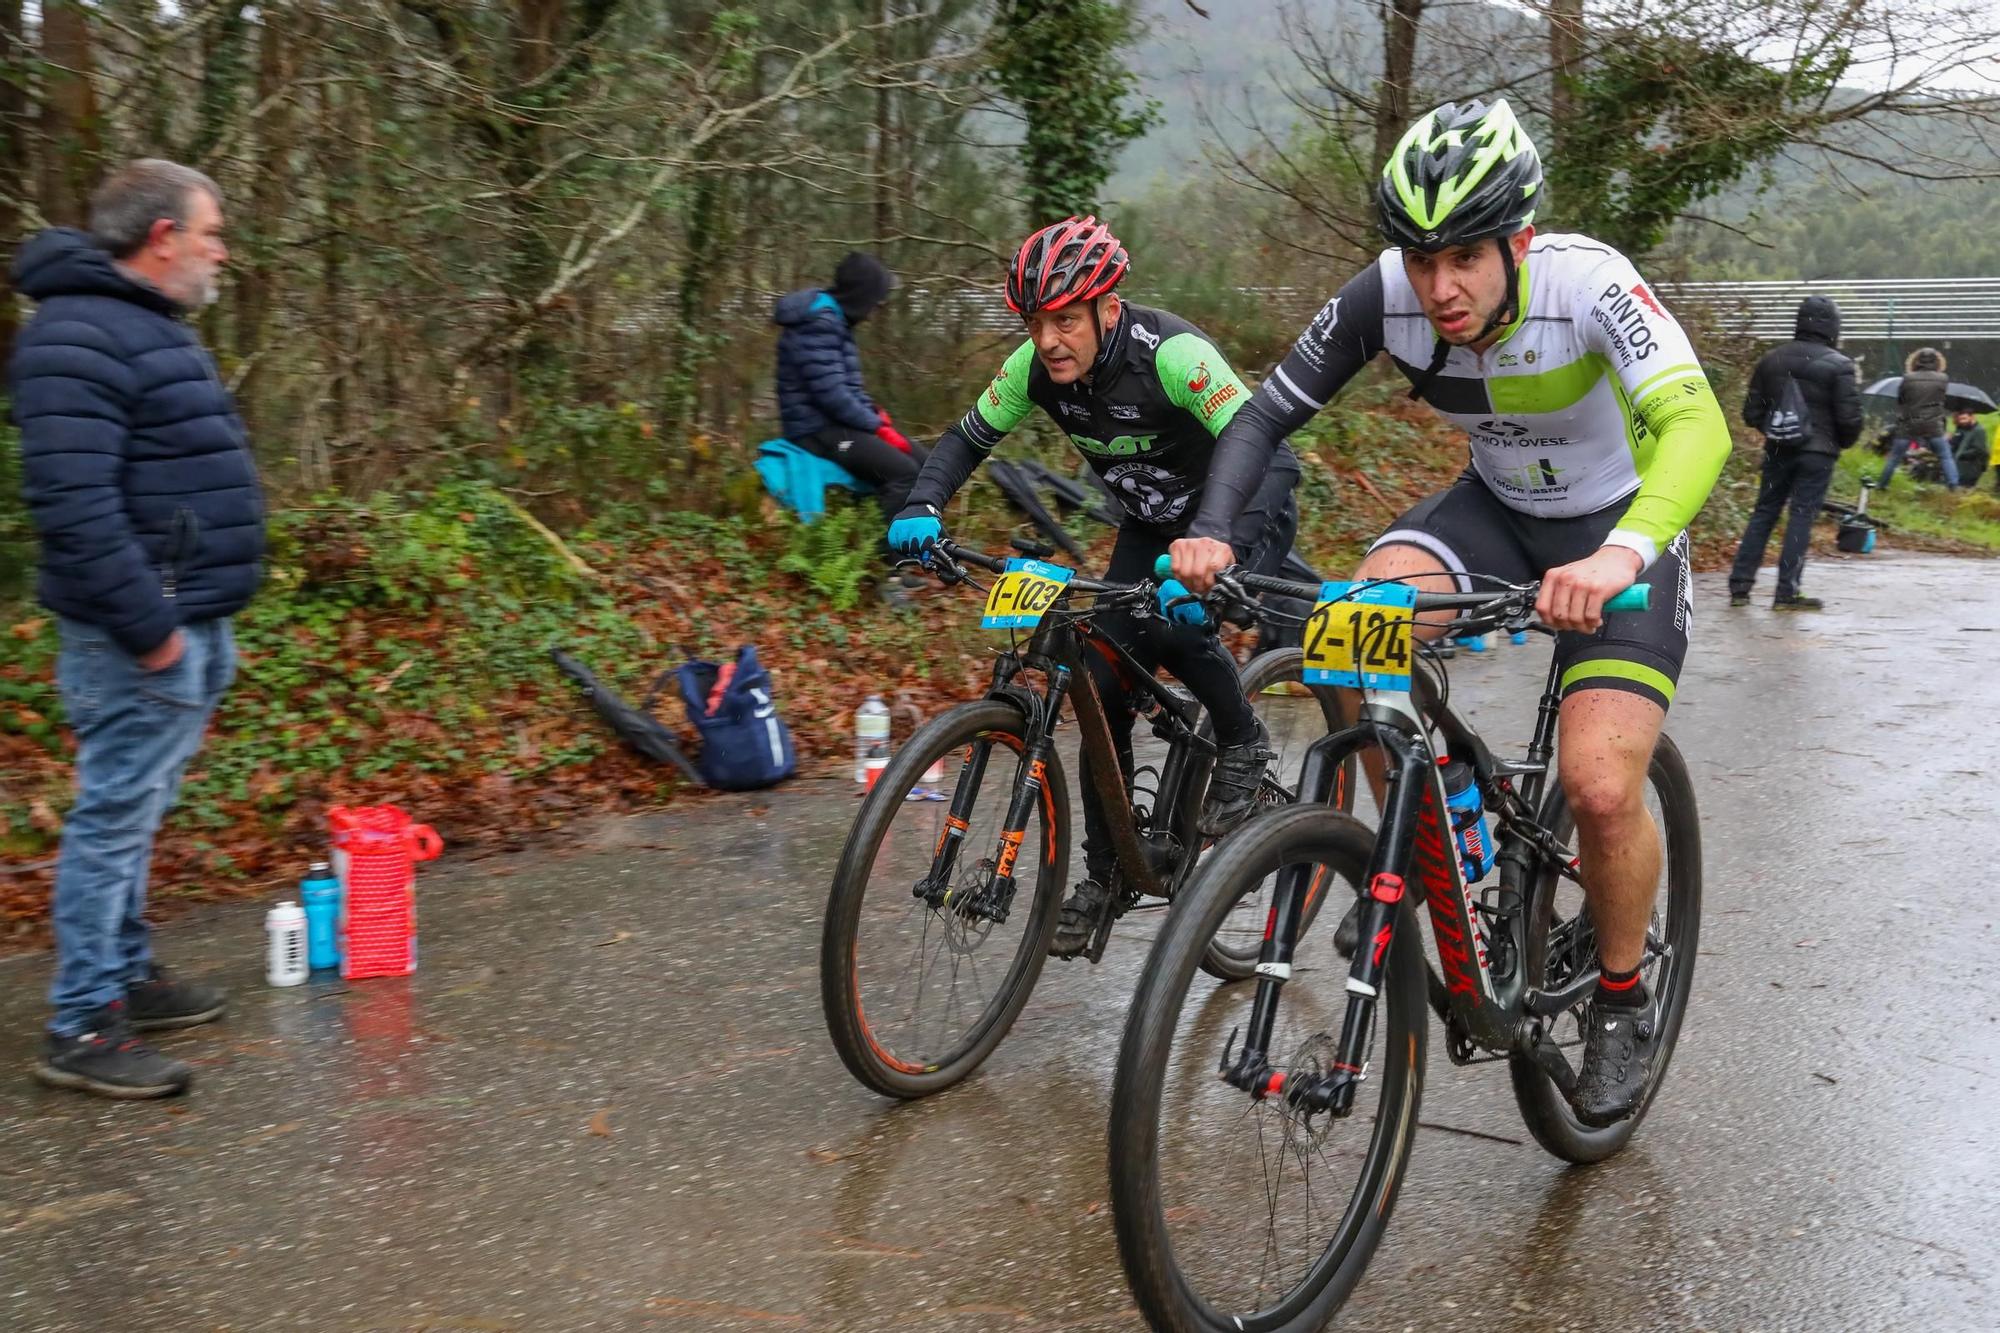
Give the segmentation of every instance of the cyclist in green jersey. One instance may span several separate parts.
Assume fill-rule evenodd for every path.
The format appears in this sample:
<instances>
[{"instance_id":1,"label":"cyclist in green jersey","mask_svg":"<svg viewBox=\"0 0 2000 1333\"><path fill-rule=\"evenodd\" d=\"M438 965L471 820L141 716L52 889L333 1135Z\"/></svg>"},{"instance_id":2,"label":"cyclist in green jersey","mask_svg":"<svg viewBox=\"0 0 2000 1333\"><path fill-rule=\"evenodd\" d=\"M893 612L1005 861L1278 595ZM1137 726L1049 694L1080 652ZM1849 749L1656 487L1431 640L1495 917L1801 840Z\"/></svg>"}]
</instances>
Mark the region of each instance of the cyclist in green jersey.
<instances>
[{"instance_id":1,"label":"cyclist in green jersey","mask_svg":"<svg viewBox=\"0 0 2000 1333\"><path fill-rule=\"evenodd\" d=\"M942 434L887 535L891 549L915 555L941 534L941 510L989 452L1038 407L1059 427L1117 497L1126 513L1104 579L1122 584L1150 577L1154 562L1190 524L1202 495L1217 437L1249 396L1227 361L1199 329L1170 313L1123 300L1114 290L1129 268L1129 256L1109 229L1092 218L1071 218L1031 234L1010 264L1006 299L1029 333L959 423ZM1145 666L1165 665L1209 711L1219 748L1200 831L1220 836L1247 814L1271 756L1264 731L1240 687L1235 662L1212 634L1193 623L1164 623L1120 613L1098 615L1095 628L1127 649ZM1292 494L1300 470L1289 448L1276 440L1225 525L1247 568L1273 574L1290 549L1297 523ZM1066 901L1051 952L1062 958L1081 953L1109 897L1116 854L1087 770L1082 781L1086 877ZM1092 653L1092 671L1105 701L1125 777L1132 773L1130 685L1120 683L1109 657ZM1176 621L1195 621L1199 606L1175 607ZM1177 584L1163 591L1163 603L1186 593Z\"/></svg>"},{"instance_id":2,"label":"cyclist in green jersey","mask_svg":"<svg viewBox=\"0 0 2000 1333\"><path fill-rule=\"evenodd\" d=\"M1473 591L1468 574L1542 583L1536 611L1556 631L1562 690L1558 759L1560 779L1577 823L1581 870L1602 965L1573 1106L1586 1124L1608 1125L1636 1111L1654 1055L1658 1022L1640 970L1661 864L1661 841L1643 802L1648 767L1686 650L1691 613L1685 529L1710 492L1732 446L1724 418L1686 336L1624 255L1584 235L1536 235L1543 172L1534 146L1504 101L1446 104L1417 121L1396 147L1377 187L1378 221L1392 247L1334 296L1221 437L1200 513L1172 552L1174 574L1199 592L1237 558L1226 529L1274 442L1303 424L1376 354L1386 352L1422 397L1469 434L1471 467L1451 486L1404 513L1372 548L1356 577L1407 579L1428 590ZM1648 611L1604 615L1604 602L1643 577L1659 592Z\"/></svg>"}]
</instances>

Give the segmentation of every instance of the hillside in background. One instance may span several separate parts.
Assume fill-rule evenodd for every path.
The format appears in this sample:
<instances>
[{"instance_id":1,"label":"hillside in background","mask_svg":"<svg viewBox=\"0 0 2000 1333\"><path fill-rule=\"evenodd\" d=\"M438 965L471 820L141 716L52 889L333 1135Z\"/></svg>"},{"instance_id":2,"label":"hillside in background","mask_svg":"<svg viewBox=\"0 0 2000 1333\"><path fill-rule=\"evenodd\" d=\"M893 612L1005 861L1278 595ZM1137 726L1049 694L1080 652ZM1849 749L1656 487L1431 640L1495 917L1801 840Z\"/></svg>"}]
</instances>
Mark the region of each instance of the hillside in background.
<instances>
[{"instance_id":1,"label":"hillside in background","mask_svg":"<svg viewBox=\"0 0 2000 1333\"><path fill-rule=\"evenodd\" d=\"M1676 230L1664 247L1696 277L1796 280L1829 275L1856 277L1970 276L2000 274L2000 228L1992 227L2000 186L1984 180L1916 181L1878 165L1810 148L1785 155L1703 207L1703 216L1725 226L1690 221ZM1281 140L1306 120L1294 97L1326 104L1327 94L1316 91L1287 20L1303 8L1294 0L1229 0L1228 6L1205 5L1215 17L1204 21L1178 0L1140 0L1148 31L1132 55L1146 95L1158 101L1161 124L1124 152L1107 193L1115 203L1161 202L1198 183L1225 191L1236 189L1209 157L1219 148L1254 149L1266 135ZM2000 162L1974 123L1941 117L1851 127L1840 135L1846 146L1876 157L1915 164L1984 161L1999 169ZM1355 0L1310 5L1315 30L1334 41L1340 67L1359 83L1380 65L1379 21L1372 6ZM1516 11L1489 5L1454 8L1443 41L1457 47L1468 34L1496 33L1517 43L1540 25ZM1442 91L1420 89L1416 101L1426 105ZM1559 225L1562 201L1550 201ZM1417 68L1428 67L1421 47Z\"/></svg>"}]
</instances>

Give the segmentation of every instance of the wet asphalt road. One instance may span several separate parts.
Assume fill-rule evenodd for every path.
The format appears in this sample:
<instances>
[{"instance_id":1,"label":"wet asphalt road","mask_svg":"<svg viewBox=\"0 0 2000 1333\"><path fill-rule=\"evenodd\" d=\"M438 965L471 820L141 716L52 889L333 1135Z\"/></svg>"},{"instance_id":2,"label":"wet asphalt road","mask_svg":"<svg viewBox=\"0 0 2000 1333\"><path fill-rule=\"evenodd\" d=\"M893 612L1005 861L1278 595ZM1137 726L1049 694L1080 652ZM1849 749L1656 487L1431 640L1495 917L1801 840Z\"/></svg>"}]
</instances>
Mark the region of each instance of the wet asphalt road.
<instances>
[{"instance_id":1,"label":"wet asphalt road","mask_svg":"<svg viewBox=\"0 0 2000 1333\"><path fill-rule=\"evenodd\" d=\"M1141 1328L1113 1248L1103 1152L1111 1064L1133 981L1160 917L1129 918L1100 966L1051 964L1022 1019L980 1077L923 1104L892 1105L853 1084L830 1049L819 1012L816 951L825 884L855 805L843 782L813 782L602 825L577 849L447 866L423 878L423 972L413 979L268 990L259 980L261 904L161 931L160 955L236 990L228 1021L162 1042L200 1067L197 1090L176 1102L118 1105L42 1090L28 1080L47 959L0 963L0 1152L0 1328L926 1330ZM2000 673L2000 579L1989 564L1884 557L1814 564L1813 584L1837 609L1811 620L1726 608L1718 579L1698 580L1696 649L1669 727L1690 760L1705 819L1706 909L1693 999L1667 1086L1628 1152L1598 1168L1567 1169L1527 1138L1500 1066L1452 1068L1434 1036L1417 1152L1386 1242L1336 1327L1360 1330L1808 1330L2000 1328L2000 744L1989 718ZM1454 663L1454 695L1496 739L1524 738L1547 650L1505 646Z\"/></svg>"}]
</instances>

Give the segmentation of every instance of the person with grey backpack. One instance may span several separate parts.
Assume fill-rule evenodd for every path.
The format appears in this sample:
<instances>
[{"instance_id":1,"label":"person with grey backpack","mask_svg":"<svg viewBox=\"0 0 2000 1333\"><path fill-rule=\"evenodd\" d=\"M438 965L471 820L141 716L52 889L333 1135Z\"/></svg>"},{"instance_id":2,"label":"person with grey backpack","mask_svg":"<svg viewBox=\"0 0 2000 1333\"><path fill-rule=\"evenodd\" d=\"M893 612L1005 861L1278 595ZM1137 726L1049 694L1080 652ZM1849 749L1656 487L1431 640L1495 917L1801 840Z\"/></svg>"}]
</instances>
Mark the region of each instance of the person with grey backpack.
<instances>
[{"instance_id":1,"label":"person with grey backpack","mask_svg":"<svg viewBox=\"0 0 2000 1333\"><path fill-rule=\"evenodd\" d=\"M1729 576L1731 606L1747 605L1768 544L1781 516L1790 510L1781 547L1774 609L1820 610L1824 602L1801 594L1801 581L1812 526L1826 497L1838 455L1859 437L1863 420L1855 364L1837 349L1841 322L1837 305L1827 297L1809 296L1799 306L1793 340L1766 353L1754 370L1743 408L1743 422L1764 433L1765 449L1759 493Z\"/></svg>"}]
</instances>

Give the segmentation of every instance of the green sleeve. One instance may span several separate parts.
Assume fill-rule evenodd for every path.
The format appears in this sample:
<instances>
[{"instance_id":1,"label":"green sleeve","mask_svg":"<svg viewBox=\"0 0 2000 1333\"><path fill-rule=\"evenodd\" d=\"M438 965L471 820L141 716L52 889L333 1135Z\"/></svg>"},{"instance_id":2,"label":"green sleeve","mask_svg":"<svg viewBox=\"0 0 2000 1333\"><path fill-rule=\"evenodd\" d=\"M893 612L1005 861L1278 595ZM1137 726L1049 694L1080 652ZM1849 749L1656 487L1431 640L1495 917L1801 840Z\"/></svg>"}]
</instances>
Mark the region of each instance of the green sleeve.
<instances>
[{"instance_id":1,"label":"green sleeve","mask_svg":"<svg viewBox=\"0 0 2000 1333\"><path fill-rule=\"evenodd\" d=\"M1024 341L1012 354L960 423L971 442L985 450L990 450L1032 413L1033 405L1028 394L1028 381L1034 358L1032 342Z\"/></svg>"},{"instance_id":2,"label":"green sleeve","mask_svg":"<svg viewBox=\"0 0 2000 1333\"><path fill-rule=\"evenodd\" d=\"M1631 546L1650 561L1689 525L1710 494L1732 450L1732 441L1723 413L1705 377L1696 366L1694 374L1676 378L1665 375L1632 409L1656 439L1651 455L1641 473L1641 485L1610 538L1612 544Z\"/></svg>"},{"instance_id":3,"label":"green sleeve","mask_svg":"<svg viewBox=\"0 0 2000 1333\"><path fill-rule=\"evenodd\" d=\"M1211 343L1193 333L1180 333L1164 340L1155 353L1155 367L1168 399L1194 416L1214 436L1218 436L1247 399L1248 391L1227 361Z\"/></svg>"}]
</instances>

